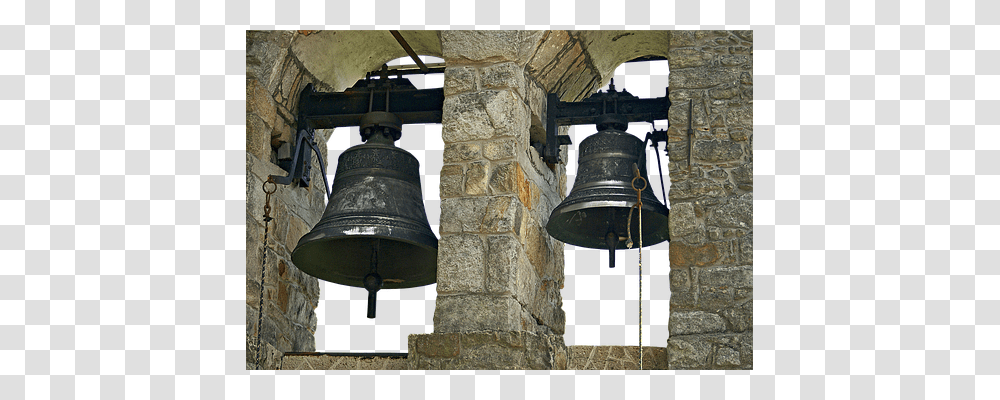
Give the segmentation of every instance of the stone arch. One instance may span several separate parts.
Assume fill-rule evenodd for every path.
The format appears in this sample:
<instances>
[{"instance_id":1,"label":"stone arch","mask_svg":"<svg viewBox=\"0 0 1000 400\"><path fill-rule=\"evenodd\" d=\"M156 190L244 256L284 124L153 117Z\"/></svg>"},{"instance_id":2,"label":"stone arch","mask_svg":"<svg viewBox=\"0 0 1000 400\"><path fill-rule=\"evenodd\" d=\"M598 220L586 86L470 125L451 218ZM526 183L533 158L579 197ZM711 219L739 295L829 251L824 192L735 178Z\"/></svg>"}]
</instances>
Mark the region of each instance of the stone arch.
<instances>
[{"instance_id":1,"label":"stone arch","mask_svg":"<svg viewBox=\"0 0 1000 400\"><path fill-rule=\"evenodd\" d=\"M351 86L368 72L377 70L383 64L391 60L409 56L388 31L301 31L291 45L291 52L312 75L335 91L342 91ZM401 35L417 54L442 57L440 37L438 31L400 31Z\"/></svg>"}]
</instances>

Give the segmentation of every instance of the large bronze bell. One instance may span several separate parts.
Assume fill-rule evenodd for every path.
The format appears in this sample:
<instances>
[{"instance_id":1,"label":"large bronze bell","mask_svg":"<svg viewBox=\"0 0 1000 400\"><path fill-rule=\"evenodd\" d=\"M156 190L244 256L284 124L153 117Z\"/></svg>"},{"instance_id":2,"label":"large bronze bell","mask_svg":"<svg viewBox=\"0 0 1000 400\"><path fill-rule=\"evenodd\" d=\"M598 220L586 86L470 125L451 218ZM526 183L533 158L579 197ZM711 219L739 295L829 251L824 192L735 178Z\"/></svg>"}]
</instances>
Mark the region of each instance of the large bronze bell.
<instances>
[{"instance_id":1,"label":"large bronze bell","mask_svg":"<svg viewBox=\"0 0 1000 400\"><path fill-rule=\"evenodd\" d=\"M624 131L627 127L627 122L609 114L598 126L599 132L584 139L579 146L579 161L576 179L571 192L551 213L546 229L552 237L565 243L580 247L610 250L610 267L615 267L614 254L615 249L624 247L623 242L627 239L629 211L637 201L637 194L631 185L635 174L634 170L637 166L640 176L648 182L644 143L638 138ZM667 207L656 198L648 186L641 192L642 206L642 245L648 246L669 240ZM639 222L638 215L632 215L631 230L634 245L638 247ZM637 184L641 190L643 184Z\"/></svg>"},{"instance_id":2,"label":"large bronze bell","mask_svg":"<svg viewBox=\"0 0 1000 400\"><path fill-rule=\"evenodd\" d=\"M385 112L371 112L362 117L361 130L366 143L349 148L340 155L328 205L321 219L312 230L301 238L292 254L293 264L308 274L329 282L367 289L369 293L368 318L375 318L375 293L380 289L398 289L422 286L436 282L437 262L437 239L430 227L423 204L418 161L412 154L395 146L393 142L399 139L402 123L395 115Z\"/></svg>"}]
</instances>

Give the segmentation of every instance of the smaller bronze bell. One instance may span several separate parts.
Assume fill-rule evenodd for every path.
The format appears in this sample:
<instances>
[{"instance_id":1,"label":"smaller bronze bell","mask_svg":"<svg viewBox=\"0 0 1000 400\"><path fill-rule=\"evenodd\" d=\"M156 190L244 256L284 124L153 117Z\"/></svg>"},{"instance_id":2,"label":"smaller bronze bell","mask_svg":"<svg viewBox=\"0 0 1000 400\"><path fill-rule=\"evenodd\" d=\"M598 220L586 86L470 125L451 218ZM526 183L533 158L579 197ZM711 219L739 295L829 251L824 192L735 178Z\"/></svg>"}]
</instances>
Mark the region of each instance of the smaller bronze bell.
<instances>
[{"instance_id":1,"label":"smaller bronze bell","mask_svg":"<svg viewBox=\"0 0 1000 400\"><path fill-rule=\"evenodd\" d=\"M400 289L428 285L436 282L437 260L437 239L430 227L423 204L418 161L413 155L392 143L400 138L401 122L395 115L385 112L371 112L362 117L362 138L368 142L346 149L339 158L330 199L324 214L314 228L300 239L292 254L293 264L308 274L329 282L368 289L369 295L368 318L375 318L375 293L380 289Z\"/></svg>"},{"instance_id":2,"label":"smaller bronze bell","mask_svg":"<svg viewBox=\"0 0 1000 400\"><path fill-rule=\"evenodd\" d=\"M551 213L546 229L552 237L565 243L580 247L609 250L610 267L615 267L614 252L626 238L629 228L634 238L633 243L638 246L639 225L638 216L634 214L630 224L628 220L630 208L637 203L637 193L632 187L632 180L635 175L634 168L638 167L640 176L649 182L645 166L645 144L638 138L624 131L628 124L611 113L598 125L599 132L584 139L580 144L577 176L570 194ZM648 188L641 192L643 221L641 232L644 246L650 246L669 239L668 222L669 211Z\"/></svg>"}]
</instances>

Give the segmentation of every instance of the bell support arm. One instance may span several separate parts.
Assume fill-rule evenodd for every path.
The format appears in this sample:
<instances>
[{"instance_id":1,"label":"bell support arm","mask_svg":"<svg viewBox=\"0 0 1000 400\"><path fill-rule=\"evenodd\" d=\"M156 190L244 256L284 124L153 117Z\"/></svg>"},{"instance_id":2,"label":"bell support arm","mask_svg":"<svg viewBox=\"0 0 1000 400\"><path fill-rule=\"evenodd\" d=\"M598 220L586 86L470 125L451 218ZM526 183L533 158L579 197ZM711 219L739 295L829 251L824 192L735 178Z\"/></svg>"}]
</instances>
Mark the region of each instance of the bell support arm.
<instances>
[{"instance_id":1,"label":"bell support arm","mask_svg":"<svg viewBox=\"0 0 1000 400\"><path fill-rule=\"evenodd\" d=\"M635 97L626 91L616 92L612 86L608 92L599 92L580 102L562 102L556 93L548 93L547 102L546 129L545 142L540 145L543 160L549 163L555 163L560 162L559 145L571 144L569 137L557 134L559 126L592 124L596 124L601 116L605 114L616 114L630 122L648 122L667 119L671 103L667 95L657 98L643 99Z\"/></svg>"},{"instance_id":2,"label":"bell support arm","mask_svg":"<svg viewBox=\"0 0 1000 400\"><path fill-rule=\"evenodd\" d=\"M275 183L290 185L297 181L302 187L308 187L313 152L321 158L319 150L315 142L315 129L332 129L338 127L360 126L363 115L373 111L386 111L391 106L391 112L401 120L403 124L441 123L444 96L443 88L431 89L416 89L408 80L401 78L389 79L385 77L384 81L361 80L353 87L341 92L317 92L310 82L300 93L298 108L296 139L291 143L286 143L278 153L286 153L284 157L279 154L279 164L288 172L288 176L273 176ZM319 163L324 170L322 158ZM330 187L327 183L327 195ZM325 170L323 176L326 184Z\"/></svg>"}]
</instances>

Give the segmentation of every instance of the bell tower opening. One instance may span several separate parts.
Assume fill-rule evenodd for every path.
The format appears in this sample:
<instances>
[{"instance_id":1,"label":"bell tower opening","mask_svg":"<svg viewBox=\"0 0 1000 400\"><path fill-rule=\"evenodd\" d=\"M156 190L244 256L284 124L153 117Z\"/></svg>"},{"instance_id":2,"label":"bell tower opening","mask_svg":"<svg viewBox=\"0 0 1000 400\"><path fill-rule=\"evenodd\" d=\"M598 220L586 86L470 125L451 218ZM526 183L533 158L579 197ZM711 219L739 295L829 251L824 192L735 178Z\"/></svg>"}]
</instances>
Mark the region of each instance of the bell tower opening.
<instances>
[{"instance_id":1,"label":"bell tower opening","mask_svg":"<svg viewBox=\"0 0 1000 400\"><path fill-rule=\"evenodd\" d=\"M608 251L566 245L565 256L566 285L563 291L563 307L567 315L565 339L567 346L579 345L596 346L635 346L639 337L638 276L639 253L619 243L616 253L616 268L609 268ZM667 322L670 314L669 241L642 248L642 342L644 346L664 346L668 339ZM669 66L666 60L643 61L623 62L615 69L612 81L599 89L606 93L613 85L618 92L625 90L640 98L665 97L668 84ZM669 208L669 199L664 195L670 191L669 160L662 142L655 151L647 142L645 149L648 179L646 190L651 190L657 199ZM567 193L571 193L578 172L580 145L568 147L566 166ZM642 141L652 129L667 130L668 120L655 120L653 126L647 122L630 122L625 131ZM571 125L568 132L575 145L599 131L596 125Z\"/></svg>"},{"instance_id":2,"label":"bell tower opening","mask_svg":"<svg viewBox=\"0 0 1000 400\"><path fill-rule=\"evenodd\" d=\"M367 317L368 292L363 288L340 285L320 280L320 298L316 311L317 318L316 349L320 352L382 352L407 353L407 339L410 334L425 334L433 331L433 319L437 285L433 284L411 288L378 291L378 316L372 320ZM403 124L401 136L395 145L413 155L418 160L423 204L432 231L439 238L440 215L439 176L442 165L444 143L441 138L441 124ZM388 79L405 78L418 89L443 88L444 78L438 68L443 69L444 60L434 56L420 55L419 59L431 70L424 74L410 57L401 57L386 62ZM334 128L327 142L328 158L327 180L333 183L338 158L346 149L363 143L359 126ZM373 80L381 79L376 70L369 76ZM361 76L358 80L366 80L368 76Z\"/></svg>"}]
</instances>

